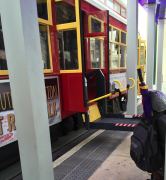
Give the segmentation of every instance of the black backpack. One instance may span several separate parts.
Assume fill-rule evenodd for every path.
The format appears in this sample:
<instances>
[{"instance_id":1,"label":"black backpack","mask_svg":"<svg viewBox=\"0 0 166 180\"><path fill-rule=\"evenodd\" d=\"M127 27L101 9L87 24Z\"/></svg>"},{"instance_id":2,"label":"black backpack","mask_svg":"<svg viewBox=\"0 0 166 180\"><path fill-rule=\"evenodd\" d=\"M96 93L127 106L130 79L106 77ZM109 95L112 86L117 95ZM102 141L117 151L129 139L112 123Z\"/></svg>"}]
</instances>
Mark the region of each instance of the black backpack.
<instances>
[{"instance_id":1,"label":"black backpack","mask_svg":"<svg viewBox=\"0 0 166 180\"><path fill-rule=\"evenodd\" d=\"M160 169L163 165L163 161L164 157L162 159L162 156L159 144L158 134L155 128L154 124L150 124L148 123L144 120L142 120L135 129L133 135L131 136L131 140L130 155L133 160L137 166L138 167L142 170L151 173L156 171Z\"/></svg>"}]
</instances>

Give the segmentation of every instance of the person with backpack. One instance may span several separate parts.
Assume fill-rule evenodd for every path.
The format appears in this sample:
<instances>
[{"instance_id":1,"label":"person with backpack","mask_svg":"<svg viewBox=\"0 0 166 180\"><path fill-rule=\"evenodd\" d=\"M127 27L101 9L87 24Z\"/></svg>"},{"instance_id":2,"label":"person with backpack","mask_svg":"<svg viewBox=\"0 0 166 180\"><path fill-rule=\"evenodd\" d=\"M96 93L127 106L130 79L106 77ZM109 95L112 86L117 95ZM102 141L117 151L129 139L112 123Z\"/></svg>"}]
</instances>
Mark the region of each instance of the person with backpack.
<instances>
[{"instance_id":1,"label":"person with backpack","mask_svg":"<svg viewBox=\"0 0 166 180\"><path fill-rule=\"evenodd\" d=\"M141 121L135 129L132 136L131 137L131 141L130 154L135 163L141 170L146 171L152 174L151 179L152 180L164 180L164 175L163 171L164 171L165 148L165 141L166 119L166 95L159 91L149 91L146 85L143 81L141 69L138 69L138 74L140 81L140 86L142 98L143 109L144 111L143 116Z\"/></svg>"}]
</instances>

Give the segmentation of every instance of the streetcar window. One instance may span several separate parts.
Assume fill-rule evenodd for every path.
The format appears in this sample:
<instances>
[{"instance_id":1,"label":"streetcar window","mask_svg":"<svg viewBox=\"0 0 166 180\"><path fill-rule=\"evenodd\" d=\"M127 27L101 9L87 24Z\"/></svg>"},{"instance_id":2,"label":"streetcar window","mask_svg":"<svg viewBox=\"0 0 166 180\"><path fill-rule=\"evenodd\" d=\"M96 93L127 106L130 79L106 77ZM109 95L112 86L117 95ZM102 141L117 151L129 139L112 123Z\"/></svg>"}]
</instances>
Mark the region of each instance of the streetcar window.
<instances>
[{"instance_id":1,"label":"streetcar window","mask_svg":"<svg viewBox=\"0 0 166 180\"><path fill-rule=\"evenodd\" d=\"M121 16L122 16L126 18L126 9L121 7Z\"/></svg>"},{"instance_id":2,"label":"streetcar window","mask_svg":"<svg viewBox=\"0 0 166 180\"><path fill-rule=\"evenodd\" d=\"M7 62L6 57L4 44L3 35L2 26L1 21L1 17L0 19L0 70L7 70Z\"/></svg>"},{"instance_id":3,"label":"streetcar window","mask_svg":"<svg viewBox=\"0 0 166 180\"><path fill-rule=\"evenodd\" d=\"M37 7L38 13L38 17L43 19L48 20L48 15L47 4L47 0L37 0Z\"/></svg>"},{"instance_id":4,"label":"streetcar window","mask_svg":"<svg viewBox=\"0 0 166 180\"><path fill-rule=\"evenodd\" d=\"M120 66L121 68L125 68L126 66L126 47L124 46L120 46Z\"/></svg>"},{"instance_id":5,"label":"streetcar window","mask_svg":"<svg viewBox=\"0 0 166 180\"><path fill-rule=\"evenodd\" d=\"M111 69L116 68L114 69L119 68L119 45L111 43L111 65L110 63Z\"/></svg>"},{"instance_id":6,"label":"streetcar window","mask_svg":"<svg viewBox=\"0 0 166 180\"><path fill-rule=\"evenodd\" d=\"M103 22L102 22L99 20L95 18L91 18L91 31L92 33L97 32L103 32L104 28L103 30Z\"/></svg>"},{"instance_id":7,"label":"streetcar window","mask_svg":"<svg viewBox=\"0 0 166 180\"><path fill-rule=\"evenodd\" d=\"M44 25L39 25L40 36L41 48L42 54L42 58L44 65L44 69L51 69L50 60L49 47L49 43L48 45L49 41L48 26Z\"/></svg>"},{"instance_id":8,"label":"streetcar window","mask_svg":"<svg viewBox=\"0 0 166 180\"><path fill-rule=\"evenodd\" d=\"M90 51L91 67L94 68L104 68L104 40L102 39L94 38L90 38Z\"/></svg>"},{"instance_id":9,"label":"streetcar window","mask_svg":"<svg viewBox=\"0 0 166 180\"><path fill-rule=\"evenodd\" d=\"M119 4L114 1L114 10L119 14L120 14L120 10L121 8Z\"/></svg>"},{"instance_id":10,"label":"streetcar window","mask_svg":"<svg viewBox=\"0 0 166 180\"><path fill-rule=\"evenodd\" d=\"M112 34L112 40L118 42L120 41L120 31L114 28L113 27Z\"/></svg>"},{"instance_id":11,"label":"streetcar window","mask_svg":"<svg viewBox=\"0 0 166 180\"><path fill-rule=\"evenodd\" d=\"M113 0L108 0L107 3L113 10Z\"/></svg>"},{"instance_id":12,"label":"streetcar window","mask_svg":"<svg viewBox=\"0 0 166 180\"><path fill-rule=\"evenodd\" d=\"M77 37L76 30L63 30L65 31L60 31L58 32L59 50L60 66L61 70L67 70L78 69L78 56L77 41Z\"/></svg>"},{"instance_id":13,"label":"streetcar window","mask_svg":"<svg viewBox=\"0 0 166 180\"><path fill-rule=\"evenodd\" d=\"M127 44L126 43L126 33L122 32L121 33L121 43Z\"/></svg>"},{"instance_id":14,"label":"streetcar window","mask_svg":"<svg viewBox=\"0 0 166 180\"><path fill-rule=\"evenodd\" d=\"M69 23L74 22L76 21L75 8L75 7L65 2L61 1L60 2L56 2L56 23L59 24Z\"/></svg>"}]
</instances>

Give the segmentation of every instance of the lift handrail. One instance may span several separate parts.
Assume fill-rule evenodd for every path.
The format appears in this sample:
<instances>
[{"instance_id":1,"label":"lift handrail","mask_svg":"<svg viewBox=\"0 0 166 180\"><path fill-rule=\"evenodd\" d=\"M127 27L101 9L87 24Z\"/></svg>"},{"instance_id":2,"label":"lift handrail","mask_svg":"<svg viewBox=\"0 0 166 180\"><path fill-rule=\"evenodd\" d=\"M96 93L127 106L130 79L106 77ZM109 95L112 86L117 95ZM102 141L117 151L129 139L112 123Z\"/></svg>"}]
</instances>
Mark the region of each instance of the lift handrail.
<instances>
[{"instance_id":1,"label":"lift handrail","mask_svg":"<svg viewBox=\"0 0 166 180\"><path fill-rule=\"evenodd\" d=\"M88 104L91 104L92 103L100 100L111 96L114 94L110 93L105 95L104 95L89 101L88 100Z\"/></svg>"},{"instance_id":2,"label":"lift handrail","mask_svg":"<svg viewBox=\"0 0 166 180\"><path fill-rule=\"evenodd\" d=\"M114 82L118 84L120 90L122 91L126 91L128 89L121 89L122 87L122 85L120 81L118 80L114 80ZM128 88L130 89L133 89L135 86L135 82L134 78L129 78L130 81L132 81L132 85Z\"/></svg>"},{"instance_id":3,"label":"lift handrail","mask_svg":"<svg viewBox=\"0 0 166 180\"><path fill-rule=\"evenodd\" d=\"M120 90L122 87L122 85L120 81L118 80L113 80L114 83L118 84Z\"/></svg>"},{"instance_id":4,"label":"lift handrail","mask_svg":"<svg viewBox=\"0 0 166 180\"><path fill-rule=\"evenodd\" d=\"M130 89L133 89L135 86L135 79L133 78L129 78L130 81L132 81L132 85L128 88Z\"/></svg>"},{"instance_id":5,"label":"lift handrail","mask_svg":"<svg viewBox=\"0 0 166 180\"><path fill-rule=\"evenodd\" d=\"M118 92L114 93L109 93L105 95L99 97L92 100L88 101L88 104L90 104L94 102L96 102L102 99L104 99L113 95L116 95L120 93ZM120 92L122 92L126 91L130 89L133 89L135 86L135 82L134 78L130 78L128 79L132 81L132 86L127 89L128 88L124 89L120 89ZM118 80L113 81L116 82L114 81L118 82Z\"/></svg>"}]
</instances>

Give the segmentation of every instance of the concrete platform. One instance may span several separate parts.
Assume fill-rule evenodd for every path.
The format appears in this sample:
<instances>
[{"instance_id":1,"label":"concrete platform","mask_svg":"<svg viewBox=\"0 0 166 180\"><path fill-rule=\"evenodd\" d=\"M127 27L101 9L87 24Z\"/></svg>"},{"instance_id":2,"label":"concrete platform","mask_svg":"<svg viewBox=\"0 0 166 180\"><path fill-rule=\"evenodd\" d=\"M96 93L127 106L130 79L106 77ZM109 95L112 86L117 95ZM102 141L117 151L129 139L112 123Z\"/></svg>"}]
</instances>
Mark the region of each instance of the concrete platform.
<instances>
[{"instance_id":1,"label":"concrete platform","mask_svg":"<svg viewBox=\"0 0 166 180\"><path fill-rule=\"evenodd\" d=\"M89 179L90 180L135 180L145 180L149 178L150 178L150 175L148 173L144 172L137 168L133 161L131 160L129 152L130 144L130 138L131 134L127 136L123 141L102 164L93 174Z\"/></svg>"},{"instance_id":2,"label":"concrete platform","mask_svg":"<svg viewBox=\"0 0 166 180\"><path fill-rule=\"evenodd\" d=\"M138 169L134 163L131 159L129 154L130 146L130 139L131 133L127 132L117 131L112 131L98 130L90 136L82 141L67 152L58 158L53 162L55 180L115 180L147 180L150 176L149 174ZM13 170L15 173L15 177L8 168L5 174L0 172L0 180L22 180L21 173L16 174L18 171L17 166L13 166Z\"/></svg>"}]
</instances>

